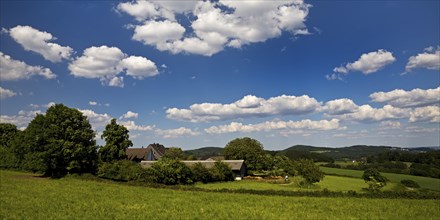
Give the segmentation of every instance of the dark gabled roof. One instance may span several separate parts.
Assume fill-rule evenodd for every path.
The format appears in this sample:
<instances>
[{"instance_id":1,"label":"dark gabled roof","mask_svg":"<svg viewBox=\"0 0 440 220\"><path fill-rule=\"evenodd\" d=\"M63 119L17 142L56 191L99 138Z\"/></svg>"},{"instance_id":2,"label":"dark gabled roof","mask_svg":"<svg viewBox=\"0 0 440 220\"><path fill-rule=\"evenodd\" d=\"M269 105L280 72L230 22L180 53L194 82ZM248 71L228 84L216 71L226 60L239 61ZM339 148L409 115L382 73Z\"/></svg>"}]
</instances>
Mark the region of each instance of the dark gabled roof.
<instances>
[{"instance_id":1,"label":"dark gabled roof","mask_svg":"<svg viewBox=\"0 0 440 220\"><path fill-rule=\"evenodd\" d=\"M149 145L145 148L127 148L126 153L128 159L131 160L145 160L147 159L147 155L151 150L156 160L163 156L166 150L166 149L163 145L156 143L154 143Z\"/></svg>"},{"instance_id":2,"label":"dark gabled roof","mask_svg":"<svg viewBox=\"0 0 440 220\"><path fill-rule=\"evenodd\" d=\"M184 161L186 160L182 161L184 163L188 166L192 166L196 164L197 163L201 163L204 167L209 168L213 167L216 161L210 160L195 160L187 161L189 160ZM244 166L244 160L223 160L220 162L222 162L228 165L231 169L232 170L241 170L242 166ZM151 167L153 163L158 162L156 161L141 161L141 166L145 168L150 167Z\"/></svg>"},{"instance_id":3,"label":"dark gabled roof","mask_svg":"<svg viewBox=\"0 0 440 220\"><path fill-rule=\"evenodd\" d=\"M147 148L127 148L126 153L128 159L131 160L144 160L146 159L146 155L148 150Z\"/></svg>"}]
</instances>

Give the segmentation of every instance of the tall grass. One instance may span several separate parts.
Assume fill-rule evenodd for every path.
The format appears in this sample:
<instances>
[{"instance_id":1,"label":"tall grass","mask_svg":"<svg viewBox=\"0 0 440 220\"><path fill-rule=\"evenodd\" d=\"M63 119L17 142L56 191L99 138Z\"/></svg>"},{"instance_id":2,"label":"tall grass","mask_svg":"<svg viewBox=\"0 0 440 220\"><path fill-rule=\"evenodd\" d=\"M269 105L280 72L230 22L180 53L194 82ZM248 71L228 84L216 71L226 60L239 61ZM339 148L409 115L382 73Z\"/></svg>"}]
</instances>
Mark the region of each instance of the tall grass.
<instances>
[{"instance_id":1,"label":"tall grass","mask_svg":"<svg viewBox=\"0 0 440 220\"><path fill-rule=\"evenodd\" d=\"M439 211L440 201L436 200L380 199L340 198L287 197L205 192L197 192L149 188L110 183L67 178L55 180L51 179L36 178L31 174L6 171L1 171L0 212L0 219L161 219L349 219L353 218L386 219L435 219L440 215Z\"/></svg>"}]
</instances>

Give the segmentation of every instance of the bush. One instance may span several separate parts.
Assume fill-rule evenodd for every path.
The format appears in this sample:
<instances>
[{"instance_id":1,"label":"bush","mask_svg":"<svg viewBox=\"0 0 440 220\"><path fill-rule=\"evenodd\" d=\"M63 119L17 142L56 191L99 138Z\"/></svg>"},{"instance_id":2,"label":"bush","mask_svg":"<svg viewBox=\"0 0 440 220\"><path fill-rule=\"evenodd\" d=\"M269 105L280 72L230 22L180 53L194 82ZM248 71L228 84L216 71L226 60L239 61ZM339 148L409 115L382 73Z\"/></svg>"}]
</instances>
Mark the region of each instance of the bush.
<instances>
[{"instance_id":1,"label":"bush","mask_svg":"<svg viewBox=\"0 0 440 220\"><path fill-rule=\"evenodd\" d=\"M199 162L199 163L194 164L191 168L193 173L193 181L196 182L201 182L205 183L212 182L213 178L211 172Z\"/></svg>"},{"instance_id":2,"label":"bush","mask_svg":"<svg viewBox=\"0 0 440 220\"><path fill-rule=\"evenodd\" d=\"M119 181L134 181L139 180L142 178L140 177L145 177L145 170L138 164L134 162L127 160L120 160L120 161L104 163L100 166L99 167L97 175L102 178L114 180Z\"/></svg>"},{"instance_id":3,"label":"bush","mask_svg":"<svg viewBox=\"0 0 440 220\"><path fill-rule=\"evenodd\" d=\"M152 178L152 182L156 183L168 185L185 184L190 184L194 183L192 178L193 174L192 170L179 160L163 158L157 162L152 165L152 166L147 172Z\"/></svg>"},{"instance_id":4,"label":"bush","mask_svg":"<svg viewBox=\"0 0 440 220\"><path fill-rule=\"evenodd\" d=\"M234 175L230 167L226 164L220 161L216 161L214 165L210 170L210 171L212 175L213 181L217 182L228 181L233 181L234 179Z\"/></svg>"},{"instance_id":5,"label":"bush","mask_svg":"<svg viewBox=\"0 0 440 220\"><path fill-rule=\"evenodd\" d=\"M402 181L401 179L401 184L407 187L414 188L420 188L419 184L416 182L412 180L404 179Z\"/></svg>"}]
</instances>

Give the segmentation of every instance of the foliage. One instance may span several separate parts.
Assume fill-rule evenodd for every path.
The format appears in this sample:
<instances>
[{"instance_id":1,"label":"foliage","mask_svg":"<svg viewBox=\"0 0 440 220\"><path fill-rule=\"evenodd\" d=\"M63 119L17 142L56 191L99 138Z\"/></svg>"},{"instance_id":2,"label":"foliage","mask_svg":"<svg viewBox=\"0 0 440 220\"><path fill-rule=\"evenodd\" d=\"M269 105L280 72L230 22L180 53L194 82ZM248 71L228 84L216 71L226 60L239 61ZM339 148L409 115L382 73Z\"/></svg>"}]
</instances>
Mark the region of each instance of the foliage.
<instances>
[{"instance_id":1,"label":"foliage","mask_svg":"<svg viewBox=\"0 0 440 220\"><path fill-rule=\"evenodd\" d=\"M206 183L211 182L213 181L213 177L209 169L204 166L199 162L199 163L194 164L191 168L191 169L193 173L193 177L192 177L194 182L199 182Z\"/></svg>"},{"instance_id":2,"label":"foliage","mask_svg":"<svg viewBox=\"0 0 440 220\"><path fill-rule=\"evenodd\" d=\"M226 145L224 149L224 153L225 159L244 159L248 170L260 170L263 168L261 164L264 159L265 153L263 149L263 145L258 141L254 139L247 137L242 138L237 138L231 141Z\"/></svg>"},{"instance_id":3,"label":"foliage","mask_svg":"<svg viewBox=\"0 0 440 220\"><path fill-rule=\"evenodd\" d=\"M145 171L138 163L133 162L129 160L118 160L120 161L102 163L99 167L97 174L98 177L103 178L119 181L130 181L139 180L142 176Z\"/></svg>"},{"instance_id":4,"label":"foliage","mask_svg":"<svg viewBox=\"0 0 440 220\"><path fill-rule=\"evenodd\" d=\"M152 177L154 183L169 185L184 184L191 184L194 182L192 178L193 174L191 169L187 167L184 163L180 161L175 159L161 158L160 160L153 164L151 168L149 168L149 173Z\"/></svg>"},{"instance_id":5,"label":"foliage","mask_svg":"<svg viewBox=\"0 0 440 220\"><path fill-rule=\"evenodd\" d=\"M67 107L61 104L56 104L48 109L45 115L37 115L30 123L24 132L23 144L26 151L26 159L32 161L25 161L25 168L33 168L38 167L39 170L33 170L44 172L46 176L58 177L70 173L95 173L97 166L97 159L96 144L94 138L95 134L88 120L79 110Z\"/></svg>"},{"instance_id":6,"label":"foliage","mask_svg":"<svg viewBox=\"0 0 440 220\"><path fill-rule=\"evenodd\" d=\"M317 165L315 165L313 161L305 159L301 159L301 160L295 162L295 170L297 170L299 175L303 177L307 184L309 184L316 183L324 179L324 174L319 168Z\"/></svg>"},{"instance_id":7,"label":"foliage","mask_svg":"<svg viewBox=\"0 0 440 220\"><path fill-rule=\"evenodd\" d=\"M129 139L129 132L123 125L119 125L116 123L116 119L112 119L110 123L106 125L105 129L101 137L107 143L103 147L99 148L99 154L102 161L106 162L110 162L125 159L126 157L126 149L131 146L133 146L132 142Z\"/></svg>"},{"instance_id":8,"label":"foliage","mask_svg":"<svg viewBox=\"0 0 440 220\"><path fill-rule=\"evenodd\" d=\"M401 180L400 183L405 186L407 187L414 188L420 188L419 184L413 180L405 179L403 180Z\"/></svg>"},{"instance_id":9,"label":"foliage","mask_svg":"<svg viewBox=\"0 0 440 220\"><path fill-rule=\"evenodd\" d=\"M369 189L373 191L378 191L383 187L386 185L386 178L381 175L377 169L372 168L370 169L365 170L362 176L363 180L369 185Z\"/></svg>"},{"instance_id":10,"label":"foliage","mask_svg":"<svg viewBox=\"0 0 440 220\"><path fill-rule=\"evenodd\" d=\"M171 148L166 149L165 154L164 153L163 157L171 159L178 159L183 160L187 159L187 157L184 153L181 148L173 147L169 147Z\"/></svg>"},{"instance_id":11,"label":"foliage","mask_svg":"<svg viewBox=\"0 0 440 220\"><path fill-rule=\"evenodd\" d=\"M0 167L5 168L19 168L24 156L24 151L21 146L22 131L18 130L16 126L11 124L4 123L0 123Z\"/></svg>"},{"instance_id":12,"label":"foliage","mask_svg":"<svg viewBox=\"0 0 440 220\"><path fill-rule=\"evenodd\" d=\"M233 181L234 179L234 175L230 167L225 163L220 161L216 161L214 164L214 165L210 170L212 177L212 178L214 182Z\"/></svg>"}]
</instances>

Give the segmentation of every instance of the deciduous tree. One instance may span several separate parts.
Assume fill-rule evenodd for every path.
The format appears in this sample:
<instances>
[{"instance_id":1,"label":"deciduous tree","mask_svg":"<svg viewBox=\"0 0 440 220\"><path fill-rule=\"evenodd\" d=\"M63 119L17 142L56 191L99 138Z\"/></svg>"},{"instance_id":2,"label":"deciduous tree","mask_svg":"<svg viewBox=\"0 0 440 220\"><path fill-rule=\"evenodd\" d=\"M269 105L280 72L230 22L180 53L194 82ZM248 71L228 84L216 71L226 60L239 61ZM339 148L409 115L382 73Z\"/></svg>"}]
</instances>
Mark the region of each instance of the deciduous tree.
<instances>
[{"instance_id":1,"label":"deciduous tree","mask_svg":"<svg viewBox=\"0 0 440 220\"><path fill-rule=\"evenodd\" d=\"M110 123L106 125L105 129L101 137L101 138L105 140L106 144L98 150L102 161L105 162L110 162L125 159L126 157L126 149L131 146L133 146L132 142L129 139L129 131L122 125L116 124L116 119L112 119Z\"/></svg>"},{"instance_id":2,"label":"deciduous tree","mask_svg":"<svg viewBox=\"0 0 440 220\"><path fill-rule=\"evenodd\" d=\"M265 153L262 144L258 141L254 139L247 137L242 138L238 138L231 141L226 145L224 149L224 153L225 159L241 159L245 160L246 167L250 170L257 170L262 167Z\"/></svg>"}]
</instances>

